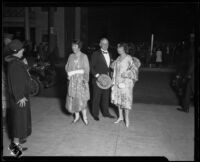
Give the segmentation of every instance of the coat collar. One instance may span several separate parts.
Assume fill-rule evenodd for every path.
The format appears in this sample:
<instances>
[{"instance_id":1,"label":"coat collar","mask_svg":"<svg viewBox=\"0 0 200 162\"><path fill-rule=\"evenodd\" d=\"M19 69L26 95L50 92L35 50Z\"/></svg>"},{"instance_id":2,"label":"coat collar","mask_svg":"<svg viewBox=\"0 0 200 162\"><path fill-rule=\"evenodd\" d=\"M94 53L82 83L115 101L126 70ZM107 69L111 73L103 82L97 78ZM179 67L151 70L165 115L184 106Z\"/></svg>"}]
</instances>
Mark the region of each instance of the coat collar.
<instances>
[{"instance_id":1,"label":"coat collar","mask_svg":"<svg viewBox=\"0 0 200 162\"><path fill-rule=\"evenodd\" d=\"M100 48L101 52L109 53L109 51L107 49L106 51L101 48L101 50Z\"/></svg>"}]
</instances>

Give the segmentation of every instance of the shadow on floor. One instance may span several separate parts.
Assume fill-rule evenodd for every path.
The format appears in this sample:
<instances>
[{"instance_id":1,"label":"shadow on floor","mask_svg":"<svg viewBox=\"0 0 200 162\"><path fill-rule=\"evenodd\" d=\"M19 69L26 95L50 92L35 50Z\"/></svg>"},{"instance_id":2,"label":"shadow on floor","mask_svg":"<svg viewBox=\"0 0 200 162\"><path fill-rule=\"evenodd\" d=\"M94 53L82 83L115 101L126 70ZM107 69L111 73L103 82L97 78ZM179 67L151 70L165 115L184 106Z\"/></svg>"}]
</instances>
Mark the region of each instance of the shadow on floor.
<instances>
[{"instance_id":1,"label":"shadow on floor","mask_svg":"<svg viewBox=\"0 0 200 162\"><path fill-rule=\"evenodd\" d=\"M5 130L7 131L7 135L9 139L12 139L12 125L11 120L12 122L11 118L12 119L11 113L11 109L9 107L7 108L6 109L5 125Z\"/></svg>"}]
</instances>

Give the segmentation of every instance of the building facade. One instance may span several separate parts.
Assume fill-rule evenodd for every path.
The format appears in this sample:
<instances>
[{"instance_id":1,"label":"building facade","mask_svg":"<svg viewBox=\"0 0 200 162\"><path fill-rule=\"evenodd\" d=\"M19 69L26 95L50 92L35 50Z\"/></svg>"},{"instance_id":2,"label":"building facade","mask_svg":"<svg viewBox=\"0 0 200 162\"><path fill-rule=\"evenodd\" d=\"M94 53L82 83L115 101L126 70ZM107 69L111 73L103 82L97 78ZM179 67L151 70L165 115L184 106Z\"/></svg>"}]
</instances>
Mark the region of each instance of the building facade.
<instances>
[{"instance_id":1,"label":"building facade","mask_svg":"<svg viewBox=\"0 0 200 162\"><path fill-rule=\"evenodd\" d=\"M41 42L48 41L50 28L49 22L53 23L54 31L56 38L56 45L58 48L57 58L68 58L68 56L71 52L71 43L73 39L81 39L84 43L85 46L87 46L88 40L88 32L87 27L88 29L87 9L86 7L80 8L82 7L53 7L53 13L49 13L50 11L48 7L9 7L3 6L3 32L7 32L12 34L16 37L24 41L28 39L35 43L38 46Z\"/></svg>"}]
</instances>

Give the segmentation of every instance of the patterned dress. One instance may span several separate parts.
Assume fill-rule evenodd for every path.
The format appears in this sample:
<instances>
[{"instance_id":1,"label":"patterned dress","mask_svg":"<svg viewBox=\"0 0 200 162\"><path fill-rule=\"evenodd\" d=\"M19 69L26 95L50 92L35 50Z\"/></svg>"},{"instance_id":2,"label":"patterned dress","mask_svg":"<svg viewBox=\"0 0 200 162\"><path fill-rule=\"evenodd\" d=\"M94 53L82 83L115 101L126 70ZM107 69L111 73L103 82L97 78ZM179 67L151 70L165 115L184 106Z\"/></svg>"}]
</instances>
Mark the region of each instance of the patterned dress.
<instances>
[{"instance_id":1,"label":"patterned dress","mask_svg":"<svg viewBox=\"0 0 200 162\"><path fill-rule=\"evenodd\" d=\"M138 69L140 66L141 65L139 60L136 58L129 55L127 55L124 59L120 61L119 57L112 63L111 68L113 68L114 71L113 76L113 83L111 95L111 102L116 105L119 106L121 106L121 108L129 109L129 111L132 107L133 97L133 88L135 83L138 79ZM122 73L124 73L125 77L122 77Z\"/></svg>"},{"instance_id":2,"label":"patterned dress","mask_svg":"<svg viewBox=\"0 0 200 162\"><path fill-rule=\"evenodd\" d=\"M73 113L81 111L87 107L87 102L90 98L89 87L88 83L89 81L89 63L87 55L86 55L82 53L81 54L79 58L74 54L71 54L65 67L65 69L67 73L69 81L68 88L68 90L66 98L66 109L71 113Z\"/></svg>"}]
</instances>

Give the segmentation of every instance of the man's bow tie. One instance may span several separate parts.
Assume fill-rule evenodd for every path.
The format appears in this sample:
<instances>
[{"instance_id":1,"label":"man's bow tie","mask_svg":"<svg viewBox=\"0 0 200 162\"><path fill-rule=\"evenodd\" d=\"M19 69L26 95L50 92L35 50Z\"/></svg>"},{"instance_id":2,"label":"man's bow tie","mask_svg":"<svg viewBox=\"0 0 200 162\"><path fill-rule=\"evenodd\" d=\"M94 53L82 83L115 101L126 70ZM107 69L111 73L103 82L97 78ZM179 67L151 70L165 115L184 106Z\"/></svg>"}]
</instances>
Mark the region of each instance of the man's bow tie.
<instances>
[{"instance_id":1,"label":"man's bow tie","mask_svg":"<svg viewBox=\"0 0 200 162\"><path fill-rule=\"evenodd\" d=\"M103 54L108 54L108 51L105 51L101 50Z\"/></svg>"}]
</instances>

